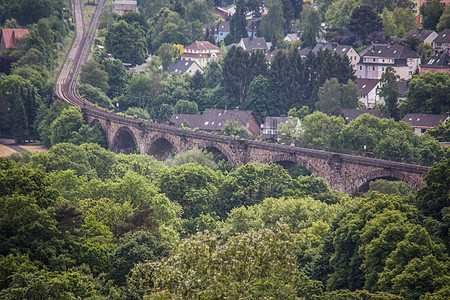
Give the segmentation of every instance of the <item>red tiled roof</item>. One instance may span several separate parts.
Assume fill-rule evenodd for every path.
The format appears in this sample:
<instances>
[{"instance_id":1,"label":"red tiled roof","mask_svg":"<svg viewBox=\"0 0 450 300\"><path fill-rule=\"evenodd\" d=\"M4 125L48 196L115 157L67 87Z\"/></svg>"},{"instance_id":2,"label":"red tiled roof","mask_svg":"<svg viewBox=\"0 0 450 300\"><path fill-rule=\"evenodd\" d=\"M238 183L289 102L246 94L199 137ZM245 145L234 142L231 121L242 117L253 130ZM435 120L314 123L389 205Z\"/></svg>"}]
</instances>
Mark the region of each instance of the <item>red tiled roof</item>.
<instances>
[{"instance_id":1,"label":"red tiled roof","mask_svg":"<svg viewBox=\"0 0 450 300\"><path fill-rule=\"evenodd\" d=\"M185 47L185 49L194 50L219 50L220 48L214 45L208 41L195 41L195 42Z\"/></svg>"},{"instance_id":2,"label":"red tiled roof","mask_svg":"<svg viewBox=\"0 0 450 300\"><path fill-rule=\"evenodd\" d=\"M11 29L3 28L2 31L2 39L1 41L2 49L15 48L16 46L16 40L23 37L29 33L29 29Z\"/></svg>"}]
</instances>

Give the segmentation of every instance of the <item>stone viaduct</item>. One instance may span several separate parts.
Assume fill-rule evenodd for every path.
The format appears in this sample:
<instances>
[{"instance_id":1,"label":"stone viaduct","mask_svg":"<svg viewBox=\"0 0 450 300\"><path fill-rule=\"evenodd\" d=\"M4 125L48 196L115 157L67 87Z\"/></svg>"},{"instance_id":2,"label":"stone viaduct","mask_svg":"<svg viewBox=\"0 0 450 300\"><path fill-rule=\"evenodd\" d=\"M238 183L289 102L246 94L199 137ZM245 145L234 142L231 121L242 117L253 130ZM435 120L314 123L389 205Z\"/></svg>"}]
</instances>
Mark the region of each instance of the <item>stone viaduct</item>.
<instances>
[{"instance_id":1,"label":"stone viaduct","mask_svg":"<svg viewBox=\"0 0 450 300\"><path fill-rule=\"evenodd\" d=\"M424 183L422 175L428 171L428 167L337 153L240 139L202 132L198 132L160 124L151 123L97 110L83 109L84 116L89 125L100 122L106 135L109 149L117 153L129 153L136 150L145 155L152 155L159 160L164 160L176 153L182 153L192 149L203 149L224 155L234 168L249 162L269 163L278 163L284 166L298 164L304 167L317 177L325 178L332 189L347 193L354 192L372 180L379 179L401 180L416 188L421 187Z\"/></svg>"}]
</instances>

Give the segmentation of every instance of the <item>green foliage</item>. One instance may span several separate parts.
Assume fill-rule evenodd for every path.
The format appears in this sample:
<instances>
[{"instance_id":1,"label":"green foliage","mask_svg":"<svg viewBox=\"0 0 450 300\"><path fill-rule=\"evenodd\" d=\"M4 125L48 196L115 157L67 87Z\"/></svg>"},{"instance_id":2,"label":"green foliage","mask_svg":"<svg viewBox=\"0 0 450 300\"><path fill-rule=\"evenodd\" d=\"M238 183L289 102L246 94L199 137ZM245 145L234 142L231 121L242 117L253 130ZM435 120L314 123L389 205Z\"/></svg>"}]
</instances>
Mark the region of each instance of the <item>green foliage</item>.
<instances>
[{"instance_id":1,"label":"green foliage","mask_svg":"<svg viewBox=\"0 0 450 300\"><path fill-rule=\"evenodd\" d=\"M440 32L446 29L450 28L450 9L446 6L439 20L439 22L437 25L437 31Z\"/></svg>"},{"instance_id":2,"label":"green foliage","mask_svg":"<svg viewBox=\"0 0 450 300\"><path fill-rule=\"evenodd\" d=\"M170 256L159 262L140 264L134 269L129 281L132 290L147 294L149 298L169 297L204 298L216 297L221 298L296 298L298 294L309 296L320 293L322 286L318 283L310 280L297 269L296 262L298 249L295 237L286 226L278 225L274 230L266 229L230 238L225 243L220 243L217 236L209 234L198 234L194 237L182 240L173 249Z\"/></svg>"},{"instance_id":3,"label":"green foliage","mask_svg":"<svg viewBox=\"0 0 450 300\"><path fill-rule=\"evenodd\" d=\"M229 120L224 123L221 130L221 134L223 135L232 136L236 136L243 139L252 139L253 137L249 130L245 127L238 127L237 121L231 120Z\"/></svg>"},{"instance_id":4,"label":"green foliage","mask_svg":"<svg viewBox=\"0 0 450 300\"><path fill-rule=\"evenodd\" d=\"M193 102L186 100L178 100L174 108L175 112L175 113L186 114L199 114L199 112L197 104L194 102Z\"/></svg>"},{"instance_id":5,"label":"green foliage","mask_svg":"<svg viewBox=\"0 0 450 300\"><path fill-rule=\"evenodd\" d=\"M353 11L360 3L359 1L355 0L339 0L331 2L324 16L325 17L325 21L332 29L337 30L342 33L347 32L347 26L349 23L350 17Z\"/></svg>"},{"instance_id":6,"label":"green foliage","mask_svg":"<svg viewBox=\"0 0 450 300\"><path fill-rule=\"evenodd\" d=\"M388 66L385 71L381 76L380 80L381 86L379 90L378 95L383 98L386 104L390 117L397 121L400 119L398 105L398 98L400 94L398 87L398 82L399 76L395 74L395 70L390 66Z\"/></svg>"},{"instance_id":7,"label":"green foliage","mask_svg":"<svg viewBox=\"0 0 450 300\"><path fill-rule=\"evenodd\" d=\"M450 74L443 72L429 72L416 75L411 79L407 94L407 99L405 103L405 109L407 112L416 113L423 112L421 113L431 112L435 114L438 114L446 112L450 110Z\"/></svg>"},{"instance_id":8,"label":"green foliage","mask_svg":"<svg viewBox=\"0 0 450 300\"><path fill-rule=\"evenodd\" d=\"M194 149L177 155L172 159L167 162L167 165L171 167L191 163L196 163L200 165L208 167L213 170L217 170L217 164L214 160L214 156L213 153L199 150L200 149Z\"/></svg>"},{"instance_id":9,"label":"green foliage","mask_svg":"<svg viewBox=\"0 0 450 300\"><path fill-rule=\"evenodd\" d=\"M137 232L125 235L119 242L119 246L110 254L110 258L112 266L112 270L109 274L111 279L113 279L117 284L122 285L125 283L127 275L136 263L155 260L168 255L168 247L163 243L157 241L153 235L143 231L139 231Z\"/></svg>"},{"instance_id":10,"label":"green foliage","mask_svg":"<svg viewBox=\"0 0 450 300\"><path fill-rule=\"evenodd\" d=\"M108 83L108 73L102 70L100 65L96 61L91 59L84 64L81 71L80 75L80 79L81 83L88 84L92 86L100 89L103 93L107 93L110 87Z\"/></svg>"},{"instance_id":11,"label":"green foliage","mask_svg":"<svg viewBox=\"0 0 450 300\"><path fill-rule=\"evenodd\" d=\"M105 38L105 45L109 53L110 53L115 57L127 63L131 63L133 65L145 63L147 52L144 29L136 23L130 24L122 20L112 25Z\"/></svg>"},{"instance_id":12,"label":"green foliage","mask_svg":"<svg viewBox=\"0 0 450 300\"><path fill-rule=\"evenodd\" d=\"M110 99L108 97L100 88L98 88L86 83L87 84L81 84L79 85L79 89L81 93L88 101L99 104L100 105L107 108L112 108L113 106Z\"/></svg>"},{"instance_id":13,"label":"green foliage","mask_svg":"<svg viewBox=\"0 0 450 300\"><path fill-rule=\"evenodd\" d=\"M340 84L336 78L330 78L332 79L327 79L323 86L319 87L318 96L319 101L316 102L315 105L319 110L328 115L340 115L341 109L346 108L356 108L358 104L359 91L356 85L351 80L346 84Z\"/></svg>"},{"instance_id":14,"label":"green foliage","mask_svg":"<svg viewBox=\"0 0 450 300\"><path fill-rule=\"evenodd\" d=\"M380 193L387 194L391 194L395 195L404 196L415 193L415 189L407 184L407 183L400 181L389 181L381 179L379 179L375 181L371 181L369 184L369 193L376 191Z\"/></svg>"},{"instance_id":15,"label":"green foliage","mask_svg":"<svg viewBox=\"0 0 450 300\"><path fill-rule=\"evenodd\" d=\"M274 43L278 40L281 40L283 36L282 35L283 25L285 21L283 16L283 12L281 2L281 0L270 0L265 3L268 9L268 13L262 16L259 30L266 41L270 41Z\"/></svg>"},{"instance_id":16,"label":"green foliage","mask_svg":"<svg viewBox=\"0 0 450 300\"><path fill-rule=\"evenodd\" d=\"M194 163L188 163L168 169L162 170L159 176L158 184L161 191L172 201L179 203L183 208L184 212L183 217L186 218L197 217L202 213L206 214L211 212L217 201L218 193L218 186L223 177L220 172L213 172L210 168Z\"/></svg>"},{"instance_id":17,"label":"green foliage","mask_svg":"<svg viewBox=\"0 0 450 300\"><path fill-rule=\"evenodd\" d=\"M382 28L382 19L374 9L369 5L364 4L354 8L351 14L348 25L348 30L357 34L361 39L364 43L369 34L371 33L380 31Z\"/></svg>"},{"instance_id":18,"label":"green foliage","mask_svg":"<svg viewBox=\"0 0 450 300\"><path fill-rule=\"evenodd\" d=\"M425 135L429 135L437 140L437 141L442 142L450 142L450 122L446 122L444 125L442 122L439 125L426 131Z\"/></svg>"},{"instance_id":19,"label":"green foliage","mask_svg":"<svg viewBox=\"0 0 450 300\"><path fill-rule=\"evenodd\" d=\"M289 144L298 142L301 139L303 131L301 127L301 124L298 118L294 118L289 120L285 123L280 123L277 129L278 131L278 141L282 143L289 143Z\"/></svg>"},{"instance_id":20,"label":"green foliage","mask_svg":"<svg viewBox=\"0 0 450 300\"><path fill-rule=\"evenodd\" d=\"M334 116L329 117L323 113L317 111L313 113L304 117L302 124L303 131L304 131L301 139L302 143L303 143L315 146L326 147L336 147L337 141L345 122L343 118Z\"/></svg>"},{"instance_id":21,"label":"green foliage","mask_svg":"<svg viewBox=\"0 0 450 300\"><path fill-rule=\"evenodd\" d=\"M422 17L422 24L424 28L424 29L428 29L435 30L438 23L444 10L443 6L440 3L440 1L434 0L429 0L420 7L420 13Z\"/></svg>"}]
</instances>

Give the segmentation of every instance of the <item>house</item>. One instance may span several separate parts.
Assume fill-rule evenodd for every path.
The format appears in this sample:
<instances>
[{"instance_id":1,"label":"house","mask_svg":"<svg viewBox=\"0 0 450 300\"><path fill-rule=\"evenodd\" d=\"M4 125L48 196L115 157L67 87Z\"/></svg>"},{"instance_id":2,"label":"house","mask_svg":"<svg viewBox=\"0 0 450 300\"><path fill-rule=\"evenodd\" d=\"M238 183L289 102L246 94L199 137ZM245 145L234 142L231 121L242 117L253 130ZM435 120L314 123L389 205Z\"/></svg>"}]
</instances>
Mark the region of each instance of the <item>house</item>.
<instances>
[{"instance_id":1,"label":"house","mask_svg":"<svg viewBox=\"0 0 450 300\"><path fill-rule=\"evenodd\" d=\"M29 29L10 29L4 28L1 30L0 51L0 52L10 48L16 48L17 46L17 41L19 38L23 38L25 36L29 33Z\"/></svg>"},{"instance_id":2,"label":"house","mask_svg":"<svg viewBox=\"0 0 450 300\"><path fill-rule=\"evenodd\" d=\"M397 83L399 92L398 101L400 102L406 100L406 94L408 90L409 86L409 82L407 81L398 81Z\"/></svg>"},{"instance_id":3,"label":"house","mask_svg":"<svg viewBox=\"0 0 450 300\"><path fill-rule=\"evenodd\" d=\"M197 41L185 47L185 52L181 56L181 60L195 61L201 68L205 68L209 62L223 56L219 51L219 47L212 44L208 41Z\"/></svg>"},{"instance_id":4,"label":"house","mask_svg":"<svg viewBox=\"0 0 450 300\"><path fill-rule=\"evenodd\" d=\"M346 123L353 121L360 116L364 114L369 114L379 118L383 118L383 117L382 113L378 110L372 109L341 109L341 112Z\"/></svg>"},{"instance_id":5,"label":"house","mask_svg":"<svg viewBox=\"0 0 450 300\"><path fill-rule=\"evenodd\" d=\"M434 50L439 52L447 49L450 48L450 29L445 29L436 37L432 43L432 46Z\"/></svg>"},{"instance_id":6,"label":"house","mask_svg":"<svg viewBox=\"0 0 450 300\"><path fill-rule=\"evenodd\" d=\"M215 24L203 24L203 30L205 34L208 29L210 31L208 32L214 31L214 34L215 42L218 43L224 40L229 33L230 35L230 22L228 21L219 21L219 23Z\"/></svg>"},{"instance_id":7,"label":"house","mask_svg":"<svg viewBox=\"0 0 450 300\"><path fill-rule=\"evenodd\" d=\"M285 117L266 117L265 122L264 124L261 124L261 138L266 139L274 140L278 140L278 128L280 124L285 124L285 123L294 118L291 116L287 116L289 117L283 116Z\"/></svg>"},{"instance_id":8,"label":"house","mask_svg":"<svg viewBox=\"0 0 450 300\"><path fill-rule=\"evenodd\" d=\"M300 39L300 32L296 32L298 33L292 33L288 34L284 37L284 41L288 42L292 42Z\"/></svg>"},{"instance_id":9,"label":"house","mask_svg":"<svg viewBox=\"0 0 450 300\"><path fill-rule=\"evenodd\" d=\"M112 11L120 15L124 15L126 13L130 11L138 12L138 8L137 1L127 0L122 0L118 1L113 1L112 4Z\"/></svg>"},{"instance_id":10,"label":"house","mask_svg":"<svg viewBox=\"0 0 450 300\"><path fill-rule=\"evenodd\" d=\"M313 53L317 53L320 49L328 49L332 51L333 53L337 53L342 56L345 55L347 56L354 69L356 69L356 64L360 61L360 57L358 53L353 49L353 47L346 45L340 45L336 43L330 43L320 42L316 44L316 46L312 49Z\"/></svg>"},{"instance_id":11,"label":"house","mask_svg":"<svg viewBox=\"0 0 450 300\"><path fill-rule=\"evenodd\" d=\"M416 37L420 39L423 43L427 43L431 45L434 40L438 35L434 30L427 30L420 28L421 29L411 30L401 39L405 41L406 41L408 37Z\"/></svg>"},{"instance_id":12,"label":"house","mask_svg":"<svg viewBox=\"0 0 450 300\"><path fill-rule=\"evenodd\" d=\"M386 68L390 66L395 70L396 74L400 76L400 79L407 80L411 78L414 73L420 66L420 58L408 48L401 46L394 46L387 44L372 44L360 52L360 60L357 65L356 74L356 78L380 79Z\"/></svg>"},{"instance_id":13,"label":"house","mask_svg":"<svg viewBox=\"0 0 450 300\"><path fill-rule=\"evenodd\" d=\"M241 39L237 46L242 48L247 51L252 52L257 50L261 50L264 54L269 52L269 48L270 48L263 37L257 37L253 38L241 38Z\"/></svg>"},{"instance_id":14,"label":"house","mask_svg":"<svg viewBox=\"0 0 450 300\"><path fill-rule=\"evenodd\" d=\"M433 128L437 126L442 122L445 124L450 118L448 114L447 115L427 114L408 114L401 120L410 124L413 128L415 133L420 136L427 130Z\"/></svg>"},{"instance_id":15,"label":"house","mask_svg":"<svg viewBox=\"0 0 450 300\"><path fill-rule=\"evenodd\" d=\"M231 16L230 17L230 12L223 8L218 7L214 7L214 8L211 13L215 15L221 16L220 17L221 19L225 21L225 20L229 20Z\"/></svg>"},{"instance_id":16,"label":"house","mask_svg":"<svg viewBox=\"0 0 450 300\"><path fill-rule=\"evenodd\" d=\"M355 82L361 95L359 99L359 101L365 104L366 108L371 109L373 108L375 104L384 104L384 100L378 96L378 90L380 87L380 80L376 79L356 78Z\"/></svg>"},{"instance_id":17,"label":"house","mask_svg":"<svg viewBox=\"0 0 450 300\"><path fill-rule=\"evenodd\" d=\"M174 114L169 122L176 126L182 126L184 121L188 122L190 128L197 128L201 130L215 132L220 132L224 124L228 121L236 121L239 127L245 127L255 136L260 134L260 125L251 110L239 110L237 107L235 110L219 109L207 109L200 115Z\"/></svg>"},{"instance_id":18,"label":"house","mask_svg":"<svg viewBox=\"0 0 450 300\"><path fill-rule=\"evenodd\" d=\"M169 67L168 72L170 74L176 73L181 75L186 74L194 75L197 71L203 72L202 68L195 61L181 60L177 60Z\"/></svg>"},{"instance_id":19,"label":"house","mask_svg":"<svg viewBox=\"0 0 450 300\"><path fill-rule=\"evenodd\" d=\"M278 51L280 51L276 46L275 49L269 53L265 55L265 57L268 63L272 63L272 60L273 62L275 56Z\"/></svg>"},{"instance_id":20,"label":"house","mask_svg":"<svg viewBox=\"0 0 450 300\"><path fill-rule=\"evenodd\" d=\"M421 73L425 73L431 71L440 71L450 73L450 48L447 48L447 49L439 53L438 53L425 64L421 65Z\"/></svg>"}]
</instances>

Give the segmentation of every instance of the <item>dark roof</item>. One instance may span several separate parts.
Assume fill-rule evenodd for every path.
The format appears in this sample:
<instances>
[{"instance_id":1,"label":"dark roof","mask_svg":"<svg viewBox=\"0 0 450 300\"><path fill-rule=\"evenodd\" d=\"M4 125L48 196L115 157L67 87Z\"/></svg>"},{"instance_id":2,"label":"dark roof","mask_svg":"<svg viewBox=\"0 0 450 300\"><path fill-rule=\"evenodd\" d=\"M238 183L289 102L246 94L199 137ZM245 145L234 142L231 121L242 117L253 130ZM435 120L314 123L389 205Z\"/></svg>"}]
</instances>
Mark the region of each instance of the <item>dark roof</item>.
<instances>
[{"instance_id":1,"label":"dark roof","mask_svg":"<svg viewBox=\"0 0 450 300\"><path fill-rule=\"evenodd\" d=\"M440 69L446 69L446 70L450 69L450 49L446 49L446 50L440 53L438 53L425 64L424 63L421 67L427 69L425 68Z\"/></svg>"},{"instance_id":2,"label":"dark roof","mask_svg":"<svg viewBox=\"0 0 450 300\"><path fill-rule=\"evenodd\" d=\"M450 29L444 29L435 39L433 42L442 43L450 43Z\"/></svg>"},{"instance_id":3,"label":"dark roof","mask_svg":"<svg viewBox=\"0 0 450 300\"><path fill-rule=\"evenodd\" d=\"M366 95L376 87L379 82L379 80L377 79L371 79L361 78L357 78L355 81L356 84L358 88L361 92L362 94Z\"/></svg>"},{"instance_id":4,"label":"dark roof","mask_svg":"<svg viewBox=\"0 0 450 300\"><path fill-rule=\"evenodd\" d=\"M364 49L360 54L361 58L365 56L377 57L388 58L392 58L396 60L405 60L409 58L419 58L414 52L407 48L403 46L396 46L384 44L373 44Z\"/></svg>"},{"instance_id":5,"label":"dark roof","mask_svg":"<svg viewBox=\"0 0 450 300\"><path fill-rule=\"evenodd\" d=\"M229 32L230 30L230 22L228 21L221 21L217 24L217 28L216 32Z\"/></svg>"},{"instance_id":6,"label":"dark roof","mask_svg":"<svg viewBox=\"0 0 450 300\"><path fill-rule=\"evenodd\" d=\"M270 62L272 62L277 52L280 51L278 48L275 48L273 51L265 55L266 60Z\"/></svg>"},{"instance_id":7,"label":"dark roof","mask_svg":"<svg viewBox=\"0 0 450 300\"><path fill-rule=\"evenodd\" d=\"M309 53L311 50L310 48L302 48L304 49L299 49L299 54L302 56L306 57Z\"/></svg>"},{"instance_id":8,"label":"dark roof","mask_svg":"<svg viewBox=\"0 0 450 300\"><path fill-rule=\"evenodd\" d=\"M449 117L448 115L428 114L408 114L401 120L410 124L414 127L418 127L431 128L438 126L441 121L443 122Z\"/></svg>"},{"instance_id":9,"label":"dark roof","mask_svg":"<svg viewBox=\"0 0 450 300\"><path fill-rule=\"evenodd\" d=\"M211 31L213 28L217 34L217 24L203 24L202 27L203 27L203 31L206 32L208 28Z\"/></svg>"},{"instance_id":10,"label":"dark roof","mask_svg":"<svg viewBox=\"0 0 450 300\"><path fill-rule=\"evenodd\" d=\"M421 29L417 29L415 30L411 30L407 33L405 35L403 38L405 40L410 36L415 36L419 38L422 42L430 35L435 31L431 30Z\"/></svg>"},{"instance_id":11,"label":"dark roof","mask_svg":"<svg viewBox=\"0 0 450 300\"><path fill-rule=\"evenodd\" d=\"M257 50L263 50L263 52L267 52L268 51L268 47L266 42L264 38L262 37L260 38L256 37L254 38L242 38L244 45L246 50L251 52Z\"/></svg>"},{"instance_id":12,"label":"dark roof","mask_svg":"<svg viewBox=\"0 0 450 300\"><path fill-rule=\"evenodd\" d=\"M317 53L320 49L327 49L331 50L331 51L339 54L342 55L346 54L352 47L347 45L340 45L336 43L317 43L315 47L312 49L313 53Z\"/></svg>"},{"instance_id":13,"label":"dark roof","mask_svg":"<svg viewBox=\"0 0 450 300\"><path fill-rule=\"evenodd\" d=\"M198 64L194 61L184 60L177 60L169 67L168 72L170 74L171 74L175 72L179 74L183 74L194 64Z\"/></svg>"},{"instance_id":14,"label":"dark roof","mask_svg":"<svg viewBox=\"0 0 450 300\"><path fill-rule=\"evenodd\" d=\"M342 113L344 118L346 122L350 122L354 120L361 115L366 113L372 115L376 117L381 118L383 117L380 111L379 110L369 109L341 109L341 113Z\"/></svg>"},{"instance_id":15,"label":"dark roof","mask_svg":"<svg viewBox=\"0 0 450 300\"><path fill-rule=\"evenodd\" d=\"M249 119L252 115L254 111L248 110L242 110L234 109L236 110L213 109L206 109L202 115L197 115L175 114L171 118L170 122L177 126L181 126L182 122L185 120L189 122L190 128L198 128L202 130L213 131L220 131L224 123L231 120L237 121L239 127L246 127L247 123Z\"/></svg>"}]
</instances>

